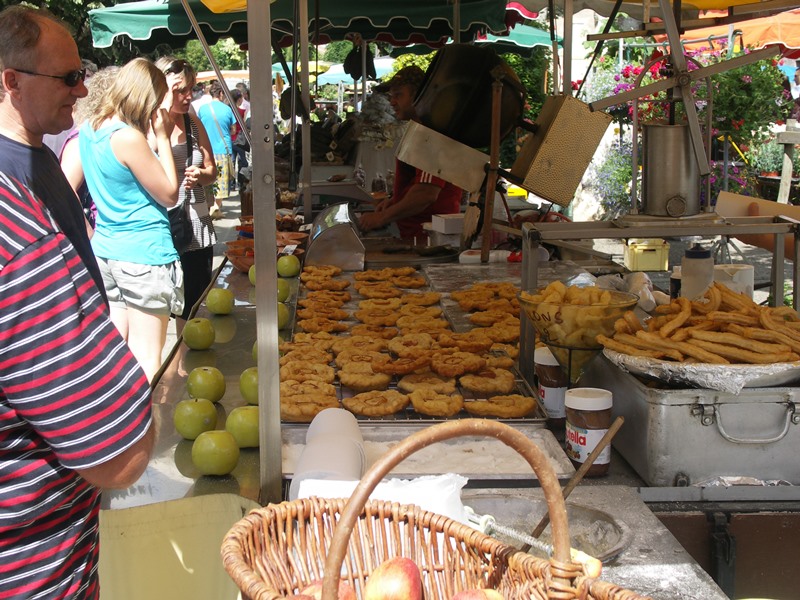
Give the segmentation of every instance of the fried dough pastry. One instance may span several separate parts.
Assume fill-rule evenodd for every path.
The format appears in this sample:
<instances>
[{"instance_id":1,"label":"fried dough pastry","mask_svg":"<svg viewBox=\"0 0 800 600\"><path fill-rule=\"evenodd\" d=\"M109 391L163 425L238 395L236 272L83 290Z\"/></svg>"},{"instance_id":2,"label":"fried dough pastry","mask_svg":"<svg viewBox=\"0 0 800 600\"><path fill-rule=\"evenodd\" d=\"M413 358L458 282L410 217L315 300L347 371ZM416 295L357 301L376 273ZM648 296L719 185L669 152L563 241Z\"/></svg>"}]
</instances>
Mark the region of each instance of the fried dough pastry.
<instances>
[{"instance_id":1,"label":"fried dough pastry","mask_svg":"<svg viewBox=\"0 0 800 600\"><path fill-rule=\"evenodd\" d=\"M398 335L399 331L396 327L387 327L376 325L369 325L361 323L352 327L349 333L353 336L361 336L374 337L386 340L390 340Z\"/></svg>"},{"instance_id":2,"label":"fried dough pastry","mask_svg":"<svg viewBox=\"0 0 800 600\"><path fill-rule=\"evenodd\" d=\"M322 317L315 317L307 319L302 319L297 321L296 325L304 331L313 333L320 332L337 332L346 331L348 326L340 321Z\"/></svg>"},{"instance_id":3,"label":"fried dough pastry","mask_svg":"<svg viewBox=\"0 0 800 600\"><path fill-rule=\"evenodd\" d=\"M429 353L432 349L434 345L434 339L429 333L419 332L398 336L388 341L388 349L397 356L403 358L416 356L422 353Z\"/></svg>"},{"instance_id":4,"label":"fried dough pastry","mask_svg":"<svg viewBox=\"0 0 800 600\"><path fill-rule=\"evenodd\" d=\"M397 387L403 391L407 392L411 392L422 389L429 389L441 394L450 394L456 392L455 378L442 376L429 371L422 373L412 373L401 378L398 382Z\"/></svg>"},{"instance_id":5,"label":"fried dough pastry","mask_svg":"<svg viewBox=\"0 0 800 600\"><path fill-rule=\"evenodd\" d=\"M360 393L348 398L344 398L342 403L348 410L357 415L373 417L389 416L407 407L410 401L408 396L394 390L386 390L382 391L369 391Z\"/></svg>"},{"instance_id":6,"label":"fried dough pastry","mask_svg":"<svg viewBox=\"0 0 800 600\"><path fill-rule=\"evenodd\" d=\"M310 423L317 414L328 408L340 408L339 401L334 397L315 394L305 394L292 396L285 399L281 397L280 404L281 421L289 422Z\"/></svg>"},{"instance_id":7,"label":"fried dough pastry","mask_svg":"<svg viewBox=\"0 0 800 600\"><path fill-rule=\"evenodd\" d=\"M483 353L489 350L494 342L490 338L481 332L469 331L464 333L444 332L439 336L438 342L443 348L456 347L459 351L475 353Z\"/></svg>"},{"instance_id":8,"label":"fried dough pastry","mask_svg":"<svg viewBox=\"0 0 800 600\"><path fill-rule=\"evenodd\" d=\"M433 354L431 361L431 370L440 375L447 377L456 377L479 371L485 367L486 361L476 354L464 352L454 352L449 354L437 353Z\"/></svg>"},{"instance_id":9,"label":"fried dough pastry","mask_svg":"<svg viewBox=\"0 0 800 600\"><path fill-rule=\"evenodd\" d=\"M414 292L403 294L400 298L401 303L407 305L414 305L431 306L438 303L441 298L441 294L437 292Z\"/></svg>"},{"instance_id":10,"label":"fried dough pastry","mask_svg":"<svg viewBox=\"0 0 800 600\"><path fill-rule=\"evenodd\" d=\"M484 400L475 400L464 402L464 409L471 414L482 417L515 418L521 418L533 412L536 406L536 402L534 398L518 394L494 396Z\"/></svg>"},{"instance_id":11,"label":"fried dough pastry","mask_svg":"<svg viewBox=\"0 0 800 600\"><path fill-rule=\"evenodd\" d=\"M462 388L481 395L508 394L515 390L516 385L514 373L506 369L494 368L487 367L476 372L463 375L459 378L459 382Z\"/></svg>"},{"instance_id":12,"label":"fried dough pastry","mask_svg":"<svg viewBox=\"0 0 800 600\"><path fill-rule=\"evenodd\" d=\"M319 277L315 278L312 278L303 283L308 290L317 291L321 291L325 290L332 291L342 291L350 286L350 282L345 279L340 279L328 277Z\"/></svg>"},{"instance_id":13,"label":"fried dough pastry","mask_svg":"<svg viewBox=\"0 0 800 600\"><path fill-rule=\"evenodd\" d=\"M430 364L430 355L423 353L416 356L403 357L373 365L373 370L376 372L385 373L389 375L405 375L422 370L427 370Z\"/></svg>"},{"instance_id":14,"label":"fried dough pastry","mask_svg":"<svg viewBox=\"0 0 800 600\"><path fill-rule=\"evenodd\" d=\"M462 410L464 406L464 401L463 397L457 394L441 394L429 388L425 389L424 388L415 390L409 394L409 398L416 412L429 416L440 417L448 417L453 416Z\"/></svg>"},{"instance_id":15,"label":"fried dough pastry","mask_svg":"<svg viewBox=\"0 0 800 600\"><path fill-rule=\"evenodd\" d=\"M311 379L322 381L328 383L333 383L335 377L333 368L327 365L318 364L294 361L280 367L279 373L281 380L289 380L306 381Z\"/></svg>"}]
</instances>

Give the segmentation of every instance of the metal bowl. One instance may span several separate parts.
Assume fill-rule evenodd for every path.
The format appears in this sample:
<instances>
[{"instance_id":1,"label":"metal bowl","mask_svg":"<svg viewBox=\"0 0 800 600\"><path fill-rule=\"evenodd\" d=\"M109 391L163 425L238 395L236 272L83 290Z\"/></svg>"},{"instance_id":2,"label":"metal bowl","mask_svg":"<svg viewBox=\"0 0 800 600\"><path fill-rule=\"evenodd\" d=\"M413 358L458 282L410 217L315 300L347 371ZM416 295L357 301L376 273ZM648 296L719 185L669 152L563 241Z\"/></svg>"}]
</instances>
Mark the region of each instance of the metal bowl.
<instances>
[{"instance_id":1,"label":"metal bowl","mask_svg":"<svg viewBox=\"0 0 800 600\"><path fill-rule=\"evenodd\" d=\"M633 533L627 525L605 512L578 504L566 502L571 546L606 563L619 556L633 539ZM547 512L547 506L544 500L533 500L519 496L495 495L465 495L462 502L471 508L479 515L492 515L498 524L528 535ZM491 533L492 537L516 547L522 546L524 542L510 535ZM538 539L549 544L552 544L550 525ZM529 553L547 558L544 554L532 548Z\"/></svg>"}]
</instances>

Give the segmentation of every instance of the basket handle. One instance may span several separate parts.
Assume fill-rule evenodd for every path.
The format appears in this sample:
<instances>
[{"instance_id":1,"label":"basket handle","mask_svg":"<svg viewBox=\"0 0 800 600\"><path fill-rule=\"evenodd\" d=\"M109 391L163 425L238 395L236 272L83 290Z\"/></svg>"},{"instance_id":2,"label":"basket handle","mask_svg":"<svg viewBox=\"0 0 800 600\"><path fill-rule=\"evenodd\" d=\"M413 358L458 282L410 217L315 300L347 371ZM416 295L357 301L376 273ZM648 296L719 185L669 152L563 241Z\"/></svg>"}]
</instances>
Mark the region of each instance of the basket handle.
<instances>
[{"instance_id":1,"label":"basket handle","mask_svg":"<svg viewBox=\"0 0 800 600\"><path fill-rule=\"evenodd\" d=\"M354 526L370 495L386 474L411 454L434 443L458 437L479 436L496 438L520 454L530 465L538 478L546 500L552 527L552 539L554 548L553 559L564 564L570 563L570 541L566 508L559 482L545 454L524 434L506 424L486 419L462 419L438 424L414 433L397 444L384 454L365 474L349 499L335 529L325 564L322 594L322 599L336 599L340 572Z\"/></svg>"}]
</instances>

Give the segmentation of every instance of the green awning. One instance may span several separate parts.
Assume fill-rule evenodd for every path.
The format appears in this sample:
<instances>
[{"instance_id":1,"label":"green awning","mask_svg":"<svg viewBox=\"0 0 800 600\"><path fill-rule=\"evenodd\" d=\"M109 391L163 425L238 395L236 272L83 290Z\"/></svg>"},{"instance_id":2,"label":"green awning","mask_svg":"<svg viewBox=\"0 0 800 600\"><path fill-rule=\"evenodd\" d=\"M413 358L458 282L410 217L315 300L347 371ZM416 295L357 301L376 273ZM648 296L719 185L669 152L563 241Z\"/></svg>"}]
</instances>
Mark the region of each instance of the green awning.
<instances>
[{"instance_id":1,"label":"green awning","mask_svg":"<svg viewBox=\"0 0 800 600\"><path fill-rule=\"evenodd\" d=\"M452 33L453 3L447 0L404 0L400 3L358 0L319 0L319 43L344 39L347 34L358 33L370 41L384 41L397 45L416 43L443 44ZM143 0L90 11L90 25L95 47L109 47L117 39L124 40L145 52L151 51L161 43L179 47L195 37L180 0ZM506 0L459 0L462 39L471 39L479 32L505 32ZM212 44L222 37L231 37L239 43L247 42L247 12L212 13L200 0L188 0L206 39ZM271 6L273 37L278 41L292 32L293 0L276 0ZM309 32L313 36L318 27L313 18L316 8L310 17Z\"/></svg>"}]
</instances>

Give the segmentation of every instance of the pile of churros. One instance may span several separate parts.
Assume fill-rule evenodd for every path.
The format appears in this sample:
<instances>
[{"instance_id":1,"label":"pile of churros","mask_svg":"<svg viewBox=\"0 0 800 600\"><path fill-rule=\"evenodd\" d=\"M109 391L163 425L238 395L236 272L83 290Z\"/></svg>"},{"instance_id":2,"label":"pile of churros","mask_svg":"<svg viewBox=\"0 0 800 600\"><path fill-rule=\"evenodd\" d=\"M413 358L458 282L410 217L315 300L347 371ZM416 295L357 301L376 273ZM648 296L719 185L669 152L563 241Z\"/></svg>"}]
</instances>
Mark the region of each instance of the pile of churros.
<instances>
[{"instance_id":1,"label":"pile of churros","mask_svg":"<svg viewBox=\"0 0 800 600\"><path fill-rule=\"evenodd\" d=\"M614 331L613 324L626 308L630 308L636 304L637 299L634 295L601 288L594 286L568 286L559 281L555 281L535 294L520 292L520 302L545 343L551 343L568 348L596 348L598 335L611 335Z\"/></svg>"},{"instance_id":2,"label":"pile of churros","mask_svg":"<svg viewBox=\"0 0 800 600\"><path fill-rule=\"evenodd\" d=\"M765 307L757 305L748 297L715 282L701 300L691 301L680 297L668 304L657 307L654 315L643 322L630 310L614 323L614 336L598 335L596 340L606 348L624 354L685 363L724 364L770 364L800 361L800 315L790 307Z\"/></svg>"}]
</instances>

